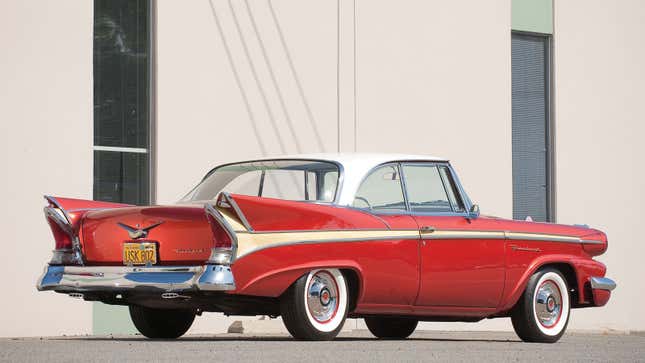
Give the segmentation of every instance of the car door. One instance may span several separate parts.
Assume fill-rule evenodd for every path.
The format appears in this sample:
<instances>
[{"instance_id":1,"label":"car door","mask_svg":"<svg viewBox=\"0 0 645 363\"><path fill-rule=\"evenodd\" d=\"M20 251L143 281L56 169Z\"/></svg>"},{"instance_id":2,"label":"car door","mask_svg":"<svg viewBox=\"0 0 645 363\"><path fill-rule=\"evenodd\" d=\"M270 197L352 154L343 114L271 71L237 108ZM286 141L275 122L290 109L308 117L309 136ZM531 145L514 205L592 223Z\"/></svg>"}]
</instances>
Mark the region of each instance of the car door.
<instances>
[{"instance_id":1,"label":"car door","mask_svg":"<svg viewBox=\"0 0 645 363\"><path fill-rule=\"evenodd\" d=\"M403 238L393 238L364 244L362 256L355 257L363 264L364 283L363 290L362 305L381 306L385 305L412 306L416 298L418 289L418 251L420 238L418 234L418 226L414 218L408 214L398 163L379 165L367 175L357 190L352 207L360 209L375 216L384 223L384 232L400 231Z\"/></svg>"},{"instance_id":2,"label":"car door","mask_svg":"<svg viewBox=\"0 0 645 363\"><path fill-rule=\"evenodd\" d=\"M496 229L496 220L482 217L467 218L468 199L463 196L450 167L446 164L436 163L403 163L401 167L409 210L421 229L419 290L415 305L420 306L444 306L494 308L499 302L503 291L505 274L504 241L504 233Z\"/></svg>"}]
</instances>

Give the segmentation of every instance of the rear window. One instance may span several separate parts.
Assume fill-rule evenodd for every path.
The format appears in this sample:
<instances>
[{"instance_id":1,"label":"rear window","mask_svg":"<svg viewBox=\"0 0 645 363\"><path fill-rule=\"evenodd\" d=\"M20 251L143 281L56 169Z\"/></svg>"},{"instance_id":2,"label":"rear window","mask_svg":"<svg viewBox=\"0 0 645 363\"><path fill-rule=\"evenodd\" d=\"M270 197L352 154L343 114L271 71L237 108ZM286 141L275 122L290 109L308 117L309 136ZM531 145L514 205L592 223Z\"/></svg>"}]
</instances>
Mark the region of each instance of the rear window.
<instances>
[{"instance_id":1,"label":"rear window","mask_svg":"<svg viewBox=\"0 0 645 363\"><path fill-rule=\"evenodd\" d=\"M333 202L338 188L339 170L337 165L329 162L302 160L275 160L273 161L260 161L226 165L214 169L208 176L181 200L185 202L204 201L212 200L220 192L225 191L230 193L300 201Z\"/></svg>"}]
</instances>

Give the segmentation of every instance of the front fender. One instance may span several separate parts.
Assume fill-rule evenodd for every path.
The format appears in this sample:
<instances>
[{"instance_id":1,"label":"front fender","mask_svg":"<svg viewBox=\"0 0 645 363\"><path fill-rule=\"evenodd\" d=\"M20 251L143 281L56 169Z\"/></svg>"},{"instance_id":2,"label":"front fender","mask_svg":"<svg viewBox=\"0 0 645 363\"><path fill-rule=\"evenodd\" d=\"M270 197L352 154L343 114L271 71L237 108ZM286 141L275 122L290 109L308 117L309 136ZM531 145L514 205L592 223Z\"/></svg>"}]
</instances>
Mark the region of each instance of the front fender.
<instances>
[{"instance_id":1,"label":"front fender","mask_svg":"<svg viewBox=\"0 0 645 363\"><path fill-rule=\"evenodd\" d=\"M578 304L584 304L589 302L592 298L586 288L592 276L604 276L606 271L605 265L600 262L587 258L574 255L562 254L552 254L538 257L532 261L525 271L512 288L507 291L501 305L498 310L501 311L508 311L516 304L525 290L531 276L537 271L545 266L555 264L565 264L571 267L575 274L575 279L577 283L578 299Z\"/></svg>"},{"instance_id":2,"label":"front fender","mask_svg":"<svg viewBox=\"0 0 645 363\"><path fill-rule=\"evenodd\" d=\"M360 301L362 297L362 280L363 273L361 267L354 260L336 259L329 259L327 260L318 260L301 264L268 270L264 270L256 275L251 275L246 279L242 276L247 275L241 271L237 270L235 264L232 267L235 277L240 276L244 281L236 281L238 288L230 293L238 294L258 296L277 297L281 295L300 277L312 270L326 268L351 269L358 275L359 283L358 300Z\"/></svg>"}]
</instances>

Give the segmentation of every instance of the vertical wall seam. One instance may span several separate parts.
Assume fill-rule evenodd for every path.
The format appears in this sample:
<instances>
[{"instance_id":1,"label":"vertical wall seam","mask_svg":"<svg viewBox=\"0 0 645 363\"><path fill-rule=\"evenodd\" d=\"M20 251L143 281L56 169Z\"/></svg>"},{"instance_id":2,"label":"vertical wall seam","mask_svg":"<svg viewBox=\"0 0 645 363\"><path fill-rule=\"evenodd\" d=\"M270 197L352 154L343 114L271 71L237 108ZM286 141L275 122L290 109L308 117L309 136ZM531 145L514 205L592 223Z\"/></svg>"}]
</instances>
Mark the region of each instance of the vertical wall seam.
<instances>
[{"instance_id":1,"label":"vertical wall seam","mask_svg":"<svg viewBox=\"0 0 645 363\"><path fill-rule=\"evenodd\" d=\"M157 109L157 62L158 56L157 52L158 48L157 43L157 0L150 0L150 5L149 26L150 30L149 39L151 57L149 63L149 123L148 148L149 196L149 201L151 205L155 204L157 199L157 172L158 168L157 159L157 118L158 114Z\"/></svg>"},{"instance_id":2,"label":"vertical wall seam","mask_svg":"<svg viewBox=\"0 0 645 363\"><path fill-rule=\"evenodd\" d=\"M358 151L357 150L357 32L356 9L356 0L353 0L353 120L354 128L353 132L354 140L354 152Z\"/></svg>"}]
</instances>

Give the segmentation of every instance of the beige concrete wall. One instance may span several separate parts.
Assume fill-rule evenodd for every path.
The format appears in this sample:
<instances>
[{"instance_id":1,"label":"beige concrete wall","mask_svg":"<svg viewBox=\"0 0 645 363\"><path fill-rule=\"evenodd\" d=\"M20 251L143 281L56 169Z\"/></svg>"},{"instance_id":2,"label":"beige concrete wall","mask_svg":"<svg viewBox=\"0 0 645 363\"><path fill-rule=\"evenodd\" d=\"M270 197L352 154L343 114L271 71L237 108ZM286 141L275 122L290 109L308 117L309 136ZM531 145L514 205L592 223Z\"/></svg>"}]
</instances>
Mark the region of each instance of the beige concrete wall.
<instances>
[{"instance_id":1,"label":"beige concrete wall","mask_svg":"<svg viewBox=\"0 0 645 363\"><path fill-rule=\"evenodd\" d=\"M555 2L555 87L557 179L557 221L565 223L586 223L605 231L609 238L609 251L598 259L608 265L608 275L616 280L618 285L608 306L604 308L575 311L572 317L572 327L645 330L645 317L642 306L645 295L645 273L642 267L645 248L640 231L643 224L645 196L645 171L643 167L643 139L645 128L643 108L645 97L645 44L642 39L645 32L645 3L637 0L605 1L568 0Z\"/></svg>"},{"instance_id":2,"label":"beige concrete wall","mask_svg":"<svg viewBox=\"0 0 645 363\"><path fill-rule=\"evenodd\" d=\"M83 198L92 198L92 2L78 0L61 2L41 1L3 0L0 4L0 45L0 145L2 152L0 158L0 189L2 204L0 211L0 228L3 234L0 272L3 277L3 289L0 301L0 336L22 336L91 333L91 304L53 293L37 293L35 287L36 281L50 257L54 242L41 210L45 204L42 194L55 194Z\"/></svg>"}]
</instances>

